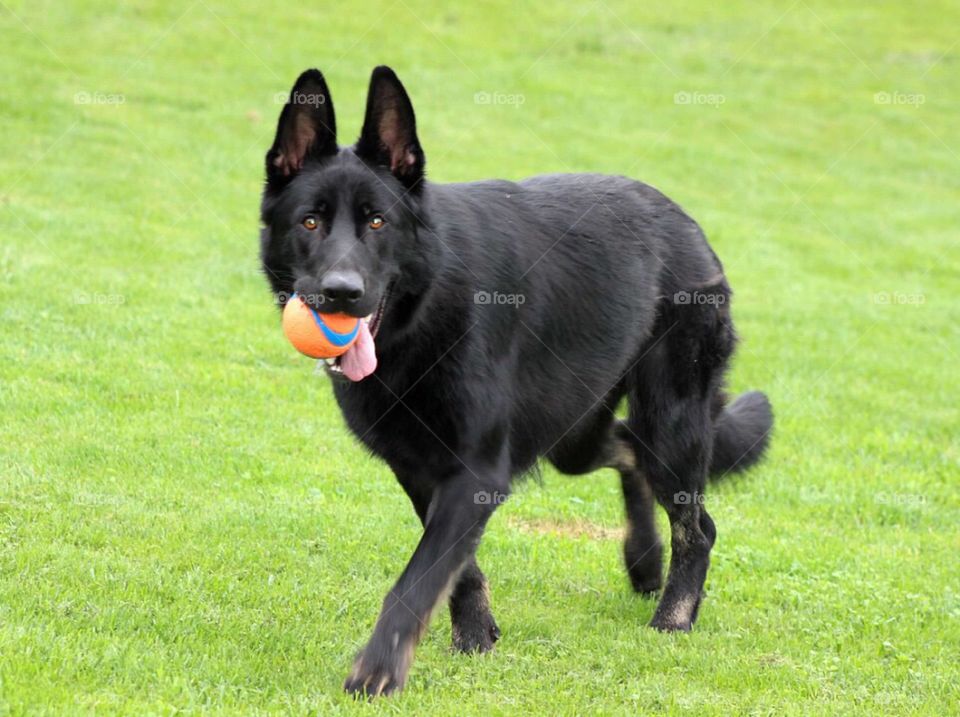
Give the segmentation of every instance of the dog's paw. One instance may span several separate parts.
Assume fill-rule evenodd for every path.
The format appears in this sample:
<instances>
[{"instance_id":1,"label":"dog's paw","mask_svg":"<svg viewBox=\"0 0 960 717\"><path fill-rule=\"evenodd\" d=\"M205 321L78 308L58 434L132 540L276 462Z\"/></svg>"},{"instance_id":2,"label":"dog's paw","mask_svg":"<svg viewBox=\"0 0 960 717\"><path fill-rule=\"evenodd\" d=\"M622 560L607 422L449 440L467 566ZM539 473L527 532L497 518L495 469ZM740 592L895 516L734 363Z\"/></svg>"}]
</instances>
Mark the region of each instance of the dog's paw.
<instances>
[{"instance_id":1,"label":"dog's paw","mask_svg":"<svg viewBox=\"0 0 960 717\"><path fill-rule=\"evenodd\" d=\"M638 544L634 541L628 539L624 546L624 558L629 579L632 587L635 592L645 597L651 597L663 587L662 545L658 542L647 544Z\"/></svg>"},{"instance_id":2,"label":"dog's paw","mask_svg":"<svg viewBox=\"0 0 960 717\"><path fill-rule=\"evenodd\" d=\"M695 621L703 594L696 596L688 596L683 598L670 600L661 600L649 625L656 630L666 632L690 632Z\"/></svg>"},{"instance_id":3,"label":"dog's paw","mask_svg":"<svg viewBox=\"0 0 960 717\"><path fill-rule=\"evenodd\" d=\"M658 572L654 572L646 574L632 571L628 573L632 588L634 592L646 598L654 597L661 589L663 585L661 574Z\"/></svg>"},{"instance_id":4,"label":"dog's paw","mask_svg":"<svg viewBox=\"0 0 960 717\"><path fill-rule=\"evenodd\" d=\"M403 689L412 659L412 649L396 650L377 653L368 647L356 659L351 673L346 679L343 687L346 692L355 696L371 698L390 695Z\"/></svg>"},{"instance_id":5,"label":"dog's paw","mask_svg":"<svg viewBox=\"0 0 960 717\"><path fill-rule=\"evenodd\" d=\"M464 653L471 653L475 652L484 653L493 649L496 642L500 637L501 633L491 613L487 611L484 615L468 620L462 620L452 625L452 640L454 650Z\"/></svg>"},{"instance_id":6,"label":"dog's paw","mask_svg":"<svg viewBox=\"0 0 960 717\"><path fill-rule=\"evenodd\" d=\"M653 618L650 623L650 627L662 632L690 632L692 628L692 623L688 620L683 620L657 614Z\"/></svg>"}]
</instances>

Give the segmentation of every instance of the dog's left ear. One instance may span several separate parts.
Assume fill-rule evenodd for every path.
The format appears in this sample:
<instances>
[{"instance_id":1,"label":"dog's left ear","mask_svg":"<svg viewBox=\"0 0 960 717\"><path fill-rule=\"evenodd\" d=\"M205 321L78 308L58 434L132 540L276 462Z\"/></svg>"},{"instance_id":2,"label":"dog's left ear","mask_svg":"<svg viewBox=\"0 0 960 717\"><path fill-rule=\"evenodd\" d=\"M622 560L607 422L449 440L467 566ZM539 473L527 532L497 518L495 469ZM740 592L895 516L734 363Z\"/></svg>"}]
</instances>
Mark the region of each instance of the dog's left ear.
<instances>
[{"instance_id":1,"label":"dog's left ear","mask_svg":"<svg viewBox=\"0 0 960 717\"><path fill-rule=\"evenodd\" d=\"M384 66L374 68L371 78L364 123L355 151L360 158L370 163L386 167L406 188L416 190L424 176L425 157L416 134L415 117L411 102L403 86L391 68Z\"/></svg>"}]
</instances>

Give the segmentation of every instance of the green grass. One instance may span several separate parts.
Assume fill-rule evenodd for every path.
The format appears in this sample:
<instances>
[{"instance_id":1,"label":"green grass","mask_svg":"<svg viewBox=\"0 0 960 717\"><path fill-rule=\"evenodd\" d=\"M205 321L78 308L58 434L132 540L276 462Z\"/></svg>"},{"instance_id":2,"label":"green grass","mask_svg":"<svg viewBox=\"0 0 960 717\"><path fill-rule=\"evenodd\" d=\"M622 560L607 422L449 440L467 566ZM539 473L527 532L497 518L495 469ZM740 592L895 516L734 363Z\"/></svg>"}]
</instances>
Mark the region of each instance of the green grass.
<instances>
[{"instance_id":1,"label":"green grass","mask_svg":"<svg viewBox=\"0 0 960 717\"><path fill-rule=\"evenodd\" d=\"M690 712L701 714L946 714L957 708L960 674L958 283L960 279L960 12L955 3L707 2L493 3L455 8L425 1L268 5L217 2L45 3L0 2L0 428L0 714L233 712L590 714ZM667 636L645 629L655 605L630 594L612 529L623 522L618 484L612 472L526 483L494 517L480 551L503 636L494 653L478 659L449 655L450 630L444 609L421 645L405 694L373 705L355 704L339 692L342 679L419 534L413 512L388 470L359 449L342 424L325 379L286 345L257 262L257 211L264 152L272 139L280 94L306 66L320 66L331 85L344 142L358 131L369 70L379 62L394 65L414 99L432 178L441 181L562 171L598 171L634 175L666 191L700 221L729 270L741 343L731 387L766 389L778 413L777 434L765 465L710 494L719 533L700 622L688 636ZM520 105L475 104L478 91L522 95Z\"/></svg>"}]
</instances>

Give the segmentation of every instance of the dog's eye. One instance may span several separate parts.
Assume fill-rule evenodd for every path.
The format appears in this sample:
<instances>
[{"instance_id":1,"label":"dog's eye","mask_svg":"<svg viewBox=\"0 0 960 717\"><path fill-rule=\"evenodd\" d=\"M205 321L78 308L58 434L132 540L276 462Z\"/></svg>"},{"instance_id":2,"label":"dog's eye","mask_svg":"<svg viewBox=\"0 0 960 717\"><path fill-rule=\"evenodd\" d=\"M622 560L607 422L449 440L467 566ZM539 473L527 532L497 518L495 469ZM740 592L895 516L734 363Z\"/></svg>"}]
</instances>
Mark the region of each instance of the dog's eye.
<instances>
[{"instance_id":1,"label":"dog's eye","mask_svg":"<svg viewBox=\"0 0 960 717\"><path fill-rule=\"evenodd\" d=\"M373 216L369 219L369 227L374 230L378 230L385 225L385 220L382 215L377 214Z\"/></svg>"},{"instance_id":2,"label":"dog's eye","mask_svg":"<svg viewBox=\"0 0 960 717\"><path fill-rule=\"evenodd\" d=\"M302 222L302 226L308 230L313 231L317 229L319 225L319 221L315 215L308 215L303 218Z\"/></svg>"}]
</instances>

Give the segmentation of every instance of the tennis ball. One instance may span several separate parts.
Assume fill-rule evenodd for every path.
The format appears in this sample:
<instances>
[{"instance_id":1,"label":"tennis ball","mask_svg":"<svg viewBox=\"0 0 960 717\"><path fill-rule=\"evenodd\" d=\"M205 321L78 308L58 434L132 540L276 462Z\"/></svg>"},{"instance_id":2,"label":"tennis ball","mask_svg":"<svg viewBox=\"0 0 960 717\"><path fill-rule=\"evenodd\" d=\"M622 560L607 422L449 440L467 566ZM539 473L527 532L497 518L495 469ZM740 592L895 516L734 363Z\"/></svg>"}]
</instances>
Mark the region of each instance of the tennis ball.
<instances>
[{"instance_id":1,"label":"tennis ball","mask_svg":"<svg viewBox=\"0 0 960 717\"><path fill-rule=\"evenodd\" d=\"M302 353L313 358L323 359L341 356L352 346L359 336L360 319L344 314L321 314L310 307L297 295L293 294L285 305L282 317L282 324L285 335L294 347Z\"/></svg>"}]
</instances>

